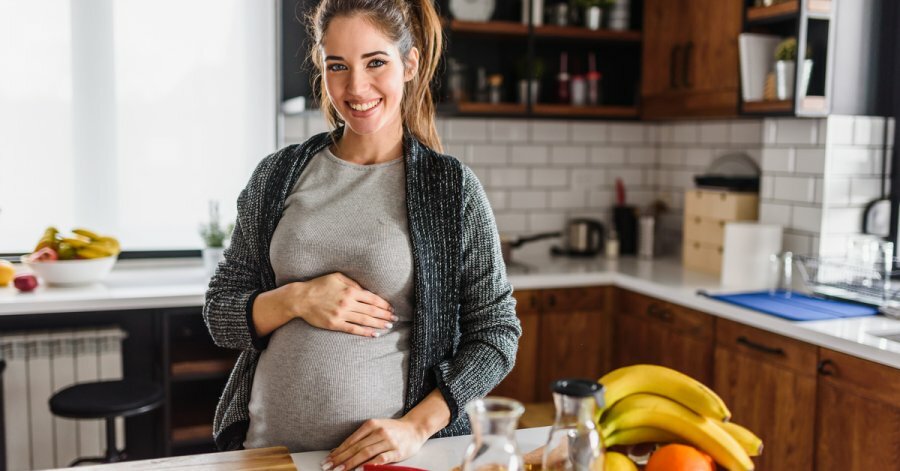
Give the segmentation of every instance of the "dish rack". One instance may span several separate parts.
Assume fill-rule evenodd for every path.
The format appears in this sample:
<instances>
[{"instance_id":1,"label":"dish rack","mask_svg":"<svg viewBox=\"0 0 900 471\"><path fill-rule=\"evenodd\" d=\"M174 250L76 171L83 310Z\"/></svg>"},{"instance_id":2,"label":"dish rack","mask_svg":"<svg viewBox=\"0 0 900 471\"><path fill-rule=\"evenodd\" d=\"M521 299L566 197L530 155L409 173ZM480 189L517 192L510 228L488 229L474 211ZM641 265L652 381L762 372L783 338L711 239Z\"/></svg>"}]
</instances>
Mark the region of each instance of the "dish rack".
<instances>
[{"instance_id":1,"label":"dish rack","mask_svg":"<svg viewBox=\"0 0 900 471\"><path fill-rule=\"evenodd\" d=\"M900 319L900 278L900 270L893 270L893 266L897 266L898 259L893 259L893 265L885 269L888 263L865 266L852 263L845 259L835 259L806 256L798 257L800 270L805 284L812 292L826 296L854 301L879 307L880 312L891 317Z\"/></svg>"}]
</instances>

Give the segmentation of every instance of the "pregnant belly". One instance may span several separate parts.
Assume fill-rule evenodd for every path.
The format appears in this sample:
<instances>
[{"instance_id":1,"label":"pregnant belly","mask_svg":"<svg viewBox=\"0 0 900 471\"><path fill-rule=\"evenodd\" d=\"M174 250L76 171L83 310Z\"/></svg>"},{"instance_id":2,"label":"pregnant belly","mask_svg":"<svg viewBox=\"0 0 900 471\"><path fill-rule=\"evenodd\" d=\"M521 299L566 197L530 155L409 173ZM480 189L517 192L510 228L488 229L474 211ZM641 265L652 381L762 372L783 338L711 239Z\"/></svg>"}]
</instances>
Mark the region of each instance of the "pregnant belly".
<instances>
[{"instance_id":1,"label":"pregnant belly","mask_svg":"<svg viewBox=\"0 0 900 471\"><path fill-rule=\"evenodd\" d=\"M398 417L402 414L408 367L408 323L398 321L392 330L377 338L368 338L316 328L297 318L272 334L268 348L262 352L254 378L250 404L251 426L248 432L248 443L254 446L285 443L292 452L334 448L367 419Z\"/></svg>"}]
</instances>

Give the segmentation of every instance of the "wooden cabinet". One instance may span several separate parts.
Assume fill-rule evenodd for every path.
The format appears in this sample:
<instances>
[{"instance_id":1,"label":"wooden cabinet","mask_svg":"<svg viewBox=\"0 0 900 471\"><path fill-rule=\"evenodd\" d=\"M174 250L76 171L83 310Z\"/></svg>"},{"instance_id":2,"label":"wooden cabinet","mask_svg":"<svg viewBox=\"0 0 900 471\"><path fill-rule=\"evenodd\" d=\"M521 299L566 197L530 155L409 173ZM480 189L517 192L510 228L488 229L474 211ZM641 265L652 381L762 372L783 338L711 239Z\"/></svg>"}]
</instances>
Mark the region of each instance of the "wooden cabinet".
<instances>
[{"instance_id":1,"label":"wooden cabinet","mask_svg":"<svg viewBox=\"0 0 900 471\"><path fill-rule=\"evenodd\" d=\"M754 459L760 471L787 469L798 471L813 469L813 443L815 420L817 350L815 346L726 320L717 318L714 381L713 389L721 396L732 412L734 421L754 431L763 441L765 448L763 454Z\"/></svg>"},{"instance_id":2,"label":"wooden cabinet","mask_svg":"<svg viewBox=\"0 0 900 471\"><path fill-rule=\"evenodd\" d=\"M650 363L670 367L686 374L708 385L712 385L712 371L714 320L710 315L625 290L618 290L613 319L616 342L613 367L644 363Z\"/></svg>"},{"instance_id":3,"label":"wooden cabinet","mask_svg":"<svg viewBox=\"0 0 900 471\"><path fill-rule=\"evenodd\" d=\"M729 117L737 115L739 86L738 38L742 25L743 4L742 0L646 0L645 5L642 97L643 118L648 119L698 117Z\"/></svg>"},{"instance_id":4,"label":"wooden cabinet","mask_svg":"<svg viewBox=\"0 0 900 471\"><path fill-rule=\"evenodd\" d=\"M517 300L517 314L522 324L523 333L520 339L515 368L490 394L515 398L525 403L549 401L553 398L549 386L553 380L566 377L598 378L609 369L611 330L607 306L610 301L608 287L582 287L578 288L515 291L514 295Z\"/></svg>"},{"instance_id":5,"label":"wooden cabinet","mask_svg":"<svg viewBox=\"0 0 900 471\"><path fill-rule=\"evenodd\" d=\"M822 348L819 351L820 364L816 409L818 420L815 454L816 469L820 471L852 471L897 469L900 458L900 371L892 368Z\"/></svg>"}]
</instances>

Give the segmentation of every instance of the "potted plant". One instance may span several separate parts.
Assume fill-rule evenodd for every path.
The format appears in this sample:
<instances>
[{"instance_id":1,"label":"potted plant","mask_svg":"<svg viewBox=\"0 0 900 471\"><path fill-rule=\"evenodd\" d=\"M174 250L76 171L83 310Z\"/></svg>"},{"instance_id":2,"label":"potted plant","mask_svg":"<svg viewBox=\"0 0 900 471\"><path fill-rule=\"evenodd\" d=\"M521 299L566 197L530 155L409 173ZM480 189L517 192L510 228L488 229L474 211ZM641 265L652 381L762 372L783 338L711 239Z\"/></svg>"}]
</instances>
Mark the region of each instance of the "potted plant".
<instances>
[{"instance_id":1,"label":"potted plant","mask_svg":"<svg viewBox=\"0 0 900 471\"><path fill-rule=\"evenodd\" d=\"M208 275L212 276L215 272L220 261L224 260L224 250L225 244L230 238L235 224L229 224L226 229L221 226L218 203L214 201L210 201L209 206L209 212L210 218L208 223L201 225L199 231L205 245L202 251L204 265Z\"/></svg>"},{"instance_id":2,"label":"potted plant","mask_svg":"<svg viewBox=\"0 0 900 471\"><path fill-rule=\"evenodd\" d=\"M523 57L517 63L517 70L519 79L518 84L518 102L521 104L526 104L529 97L529 82L530 84L530 100L532 104L537 103L540 89L540 82L544 73L544 63L542 59L536 56L532 60L532 67L530 75L527 70L528 64L527 59Z\"/></svg>"},{"instance_id":3,"label":"potted plant","mask_svg":"<svg viewBox=\"0 0 900 471\"><path fill-rule=\"evenodd\" d=\"M583 10L584 26L590 29L595 30L600 29L609 10L616 2L616 0L573 0L575 4Z\"/></svg>"},{"instance_id":4,"label":"potted plant","mask_svg":"<svg viewBox=\"0 0 900 471\"><path fill-rule=\"evenodd\" d=\"M794 94L794 82L796 71L797 50L798 48L796 38L792 37L788 37L776 46L775 53L776 96L780 100L785 100L793 98ZM813 64L811 57L811 50L807 49L805 58L803 61L801 72L801 84L800 89L805 94L807 89Z\"/></svg>"}]
</instances>

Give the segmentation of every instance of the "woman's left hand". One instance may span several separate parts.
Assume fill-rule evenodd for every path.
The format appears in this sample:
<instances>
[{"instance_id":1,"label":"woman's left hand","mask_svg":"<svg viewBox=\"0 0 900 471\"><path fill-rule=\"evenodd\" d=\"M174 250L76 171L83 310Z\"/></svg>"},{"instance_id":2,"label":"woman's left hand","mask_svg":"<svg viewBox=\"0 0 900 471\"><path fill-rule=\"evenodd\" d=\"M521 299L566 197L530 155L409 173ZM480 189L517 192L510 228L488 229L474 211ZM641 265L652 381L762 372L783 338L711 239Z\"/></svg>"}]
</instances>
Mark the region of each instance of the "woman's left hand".
<instances>
[{"instance_id":1,"label":"woman's left hand","mask_svg":"<svg viewBox=\"0 0 900 471\"><path fill-rule=\"evenodd\" d=\"M366 464L384 464L398 462L410 457L418 451L427 439L415 424L403 419L372 419L367 421L339 446L330 453L323 463L323 470L340 471L349 471Z\"/></svg>"}]
</instances>

